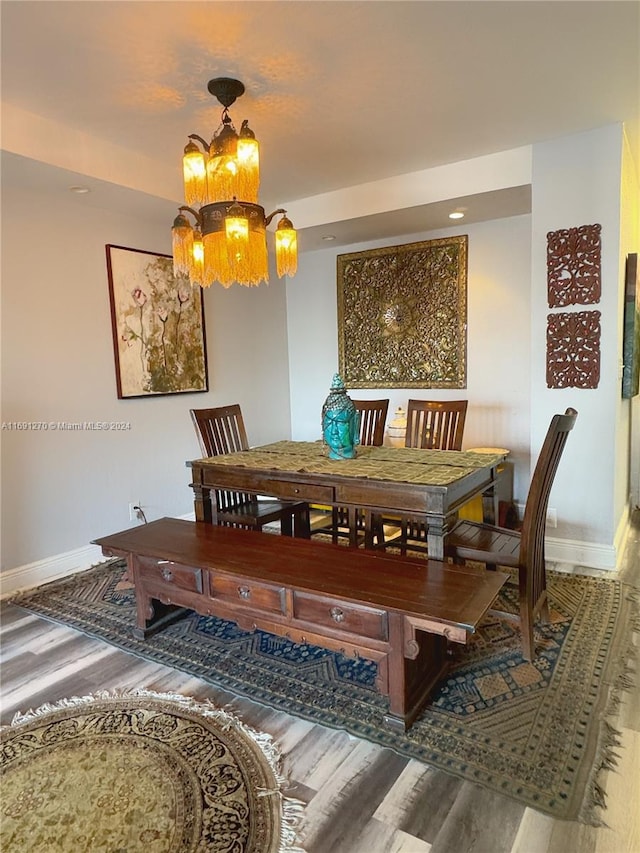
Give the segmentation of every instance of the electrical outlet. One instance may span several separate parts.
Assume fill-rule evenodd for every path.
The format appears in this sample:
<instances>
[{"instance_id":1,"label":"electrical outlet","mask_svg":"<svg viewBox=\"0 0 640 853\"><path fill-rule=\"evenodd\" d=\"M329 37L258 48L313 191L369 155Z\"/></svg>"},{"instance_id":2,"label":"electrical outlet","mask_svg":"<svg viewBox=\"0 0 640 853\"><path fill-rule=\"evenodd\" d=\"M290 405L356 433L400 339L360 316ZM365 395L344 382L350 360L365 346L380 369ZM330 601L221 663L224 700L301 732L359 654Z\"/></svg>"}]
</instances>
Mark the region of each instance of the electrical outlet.
<instances>
[{"instance_id":1,"label":"electrical outlet","mask_svg":"<svg viewBox=\"0 0 640 853\"><path fill-rule=\"evenodd\" d=\"M548 508L546 518L546 526L553 528L557 528L557 512L555 508Z\"/></svg>"},{"instance_id":2,"label":"electrical outlet","mask_svg":"<svg viewBox=\"0 0 640 853\"><path fill-rule=\"evenodd\" d=\"M139 519L137 514L137 510L134 508L140 506L140 502L131 502L128 504L129 508L129 517L130 521L138 521Z\"/></svg>"}]
</instances>

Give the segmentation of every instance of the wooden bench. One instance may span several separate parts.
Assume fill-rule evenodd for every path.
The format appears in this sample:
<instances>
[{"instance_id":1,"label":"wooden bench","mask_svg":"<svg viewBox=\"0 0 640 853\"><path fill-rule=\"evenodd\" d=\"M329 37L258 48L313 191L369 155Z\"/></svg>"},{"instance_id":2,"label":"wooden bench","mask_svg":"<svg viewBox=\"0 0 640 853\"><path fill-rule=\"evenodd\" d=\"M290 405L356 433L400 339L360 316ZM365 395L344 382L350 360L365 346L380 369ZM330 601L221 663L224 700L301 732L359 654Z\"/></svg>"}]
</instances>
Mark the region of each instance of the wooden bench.
<instances>
[{"instance_id":1,"label":"wooden bench","mask_svg":"<svg viewBox=\"0 0 640 853\"><path fill-rule=\"evenodd\" d=\"M175 606L233 621L245 630L260 630L375 661L378 667L377 688L389 698L389 713L384 717L389 725L407 729L411 726L437 682L444 676L449 662L448 642L466 643L508 577L500 572L486 572L432 560L408 559L311 541L163 517L154 522L95 540L105 555L125 557L135 586L137 609L136 636L144 638L184 612Z\"/></svg>"}]
</instances>

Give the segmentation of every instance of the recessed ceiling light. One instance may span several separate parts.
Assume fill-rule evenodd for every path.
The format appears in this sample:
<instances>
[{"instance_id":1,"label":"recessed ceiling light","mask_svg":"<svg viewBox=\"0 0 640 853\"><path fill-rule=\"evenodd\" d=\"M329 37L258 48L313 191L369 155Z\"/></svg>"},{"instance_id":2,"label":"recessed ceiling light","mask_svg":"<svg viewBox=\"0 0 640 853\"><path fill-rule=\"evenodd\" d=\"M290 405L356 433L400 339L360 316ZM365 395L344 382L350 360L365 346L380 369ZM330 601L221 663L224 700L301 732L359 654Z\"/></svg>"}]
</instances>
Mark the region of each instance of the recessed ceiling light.
<instances>
[{"instance_id":1,"label":"recessed ceiling light","mask_svg":"<svg viewBox=\"0 0 640 853\"><path fill-rule=\"evenodd\" d=\"M322 237L323 242L324 241L332 241L336 239L335 236L336 235L326 235Z\"/></svg>"},{"instance_id":2,"label":"recessed ceiling light","mask_svg":"<svg viewBox=\"0 0 640 853\"><path fill-rule=\"evenodd\" d=\"M74 193L79 194L85 194L90 192L90 191L89 187L77 185L79 186L73 186L69 187L69 190Z\"/></svg>"},{"instance_id":3,"label":"recessed ceiling light","mask_svg":"<svg viewBox=\"0 0 640 853\"><path fill-rule=\"evenodd\" d=\"M449 218L455 220L459 219L464 218L464 213L460 211L455 211L449 214Z\"/></svg>"}]
</instances>

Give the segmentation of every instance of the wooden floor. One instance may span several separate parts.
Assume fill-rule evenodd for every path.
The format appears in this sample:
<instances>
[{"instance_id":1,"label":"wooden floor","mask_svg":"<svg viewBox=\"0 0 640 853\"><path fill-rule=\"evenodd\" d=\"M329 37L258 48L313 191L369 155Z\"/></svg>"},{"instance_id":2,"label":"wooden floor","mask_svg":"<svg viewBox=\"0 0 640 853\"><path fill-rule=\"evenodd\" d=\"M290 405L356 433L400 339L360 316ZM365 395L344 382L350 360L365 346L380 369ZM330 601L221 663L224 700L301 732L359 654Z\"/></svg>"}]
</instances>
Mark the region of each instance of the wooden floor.
<instances>
[{"instance_id":1,"label":"wooden floor","mask_svg":"<svg viewBox=\"0 0 640 853\"><path fill-rule=\"evenodd\" d=\"M302 831L303 846L308 853L542 853L640 853L640 686L625 694L616 725L622 735L618 768L605 776L608 807L604 815L608 827L596 828L555 820L498 795L350 735L301 720L223 692L171 668L147 662L71 629L48 622L11 605L3 604L0 638L2 653L2 723L9 722L14 712L75 695L86 695L102 689L143 687L159 692L179 692L229 708L249 726L270 733L280 745L291 787L288 793L307 803ZM619 578L640 588L640 519L636 519Z\"/></svg>"}]
</instances>

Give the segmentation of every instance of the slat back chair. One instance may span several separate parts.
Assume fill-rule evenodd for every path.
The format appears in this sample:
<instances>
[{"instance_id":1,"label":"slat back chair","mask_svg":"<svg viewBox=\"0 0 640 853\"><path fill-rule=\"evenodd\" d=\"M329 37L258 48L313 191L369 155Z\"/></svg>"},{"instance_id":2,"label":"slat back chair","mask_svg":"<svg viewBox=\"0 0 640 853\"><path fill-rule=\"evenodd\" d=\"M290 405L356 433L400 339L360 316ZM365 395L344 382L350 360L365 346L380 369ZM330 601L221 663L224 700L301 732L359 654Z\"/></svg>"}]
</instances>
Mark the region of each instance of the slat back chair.
<instances>
[{"instance_id":1,"label":"slat back chair","mask_svg":"<svg viewBox=\"0 0 640 853\"><path fill-rule=\"evenodd\" d=\"M468 401L464 400L450 401L438 401L409 399L407 406L407 427L405 441L405 446L428 449L461 450Z\"/></svg>"},{"instance_id":2,"label":"slat back chair","mask_svg":"<svg viewBox=\"0 0 640 853\"><path fill-rule=\"evenodd\" d=\"M499 611L490 611L504 618L517 619L520 625L524 658L531 661L535 655L533 625L537 615L547 622L549 617L546 582L545 551L545 527L549 496L569 432L573 429L578 412L569 407L564 414L556 414L552 419L536 464L529 488L521 530L515 531L464 520L458 522L447 537L444 552L456 562L469 560L483 562L492 570L498 565L516 568L518 572L519 598L519 616Z\"/></svg>"},{"instance_id":3,"label":"slat back chair","mask_svg":"<svg viewBox=\"0 0 640 853\"><path fill-rule=\"evenodd\" d=\"M382 446L384 438L384 431L389 405L389 399L383 399L379 400L355 400L353 401L357 411L360 412L360 445Z\"/></svg>"},{"instance_id":4,"label":"slat back chair","mask_svg":"<svg viewBox=\"0 0 640 853\"><path fill-rule=\"evenodd\" d=\"M248 439L240 406L237 404L222 407L190 410L199 440L202 452L208 457L236 452L249 449Z\"/></svg>"},{"instance_id":5,"label":"slat back chair","mask_svg":"<svg viewBox=\"0 0 640 853\"><path fill-rule=\"evenodd\" d=\"M442 401L409 399L407 405L407 426L404 446L425 449L452 450L461 450L468 400ZM401 554L406 556L407 550L427 552L426 529L423 523L410 519L400 518L400 539L390 543L400 547Z\"/></svg>"},{"instance_id":6,"label":"slat back chair","mask_svg":"<svg viewBox=\"0 0 640 853\"><path fill-rule=\"evenodd\" d=\"M378 400L353 400L356 409L360 414L360 427L359 440L361 445L368 446L382 446L384 438L384 432L390 399L380 399ZM349 537L354 545L357 541L357 530L361 531L364 520L362 514L358 511L352 512L352 518L350 522L348 508L340 507L334 507L331 512L330 526L319 526L314 529L313 533L331 534L333 544L337 543L339 537ZM381 519L374 517L372 523L377 536L382 535L382 528Z\"/></svg>"},{"instance_id":7,"label":"slat back chair","mask_svg":"<svg viewBox=\"0 0 640 853\"><path fill-rule=\"evenodd\" d=\"M293 535L295 522L297 535L309 537L309 504L302 502L285 502L274 500L259 500L255 494L225 490L215 490L218 524L262 530L263 526L276 521L280 522L282 535ZM237 452L250 449L240 404L202 409L191 409L190 413L203 455L209 457Z\"/></svg>"}]
</instances>

